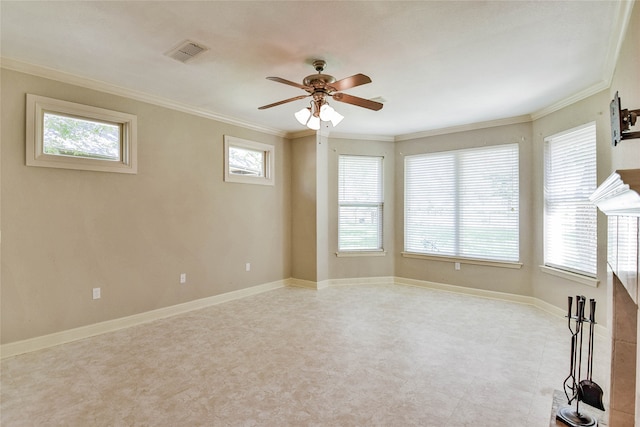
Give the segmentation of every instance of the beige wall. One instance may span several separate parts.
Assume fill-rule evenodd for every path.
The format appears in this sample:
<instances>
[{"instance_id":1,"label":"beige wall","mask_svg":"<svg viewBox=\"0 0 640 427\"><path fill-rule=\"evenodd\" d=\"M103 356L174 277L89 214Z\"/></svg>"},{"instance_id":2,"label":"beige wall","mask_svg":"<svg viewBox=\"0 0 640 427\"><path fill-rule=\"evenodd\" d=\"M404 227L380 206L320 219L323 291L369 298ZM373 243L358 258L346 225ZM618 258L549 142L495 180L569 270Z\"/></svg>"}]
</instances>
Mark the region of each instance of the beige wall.
<instances>
[{"instance_id":1,"label":"beige wall","mask_svg":"<svg viewBox=\"0 0 640 427\"><path fill-rule=\"evenodd\" d=\"M331 279L366 277L386 277L394 275L394 237L396 229L394 222L394 203L395 199L394 176L394 143L389 141L358 140L352 139L332 138L329 145L328 168L329 189L328 204L330 208L328 214L328 246L327 250L329 275ZM337 257L338 247L338 160L340 155L366 155L383 157L383 195L384 199L383 214L383 248L386 253L383 257L375 256Z\"/></svg>"},{"instance_id":2,"label":"beige wall","mask_svg":"<svg viewBox=\"0 0 640 427\"><path fill-rule=\"evenodd\" d=\"M640 140L627 140L615 148L610 147L608 106L614 92L619 90L624 108L640 109L640 85L637 47L640 40L640 8L635 8L610 89L531 122L421 138L397 143L313 136L297 138L292 141L128 99L3 69L1 77L2 137L1 176L2 270L1 274L2 342L6 343L151 310L289 277L312 281L358 277L395 276L532 296L564 309L567 295L581 293L605 302L605 287L592 288L540 272L538 267L542 262L542 141L546 136L595 120L598 128L598 182L615 169L640 167ZM520 248L522 269L511 269L463 264L457 272L451 262L403 258L403 167L405 155L516 142L520 144ZM133 175L25 167L25 93L32 93L137 114L139 174ZM337 157L342 154L384 155L385 193L384 230L385 257L337 258ZM271 187L223 183L223 134L273 144L276 148L276 185ZM602 216L599 223L599 278L604 281L606 241ZM102 287L103 299L91 301L91 288ZM179 273L188 273L188 283L179 285ZM251 262L251 272L245 272L245 262Z\"/></svg>"},{"instance_id":3,"label":"beige wall","mask_svg":"<svg viewBox=\"0 0 640 427\"><path fill-rule=\"evenodd\" d=\"M291 267L292 277L313 282L317 281L317 235L316 222L317 196L316 135L291 140L291 198L292 238Z\"/></svg>"},{"instance_id":4,"label":"beige wall","mask_svg":"<svg viewBox=\"0 0 640 427\"><path fill-rule=\"evenodd\" d=\"M7 343L129 315L291 277L291 226L290 145L286 139L256 132L156 106L3 69L1 77L2 105L2 204L1 208L2 232L2 342ZM31 93L134 114L138 116L138 175L57 169L25 166L25 93ZM275 145L276 153L275 186L249 185L223 182L223 134ZM102 288L102 299L92 300L93 287ZM187 273L187 284L179 284L179 273ZM251 272L245 272L245 262L251 262Z\"/></svg>"},{"instance_id":5,"label":"beige wall","mask_svg":"<svg viewBox=\"0 0 640 427\"><path fill-rule=\"evenodd\" d=\"M395 265L395 275L407 278L522 295L530 295L531 255L530 245L531 239L530 226L532 218L531 193L531 123L517 124L435 136L399 142L395 146L395 190L396 194L395 215L396 240ZM406 258L400 254L404 247L403 223L404 195L404 158L408 155L502 144L518 143L520 148L520 260L523 264L522 268L516 269L466 264L462 264L459 271L454 270L454 262Z\"/></svg>"}]
</instances>

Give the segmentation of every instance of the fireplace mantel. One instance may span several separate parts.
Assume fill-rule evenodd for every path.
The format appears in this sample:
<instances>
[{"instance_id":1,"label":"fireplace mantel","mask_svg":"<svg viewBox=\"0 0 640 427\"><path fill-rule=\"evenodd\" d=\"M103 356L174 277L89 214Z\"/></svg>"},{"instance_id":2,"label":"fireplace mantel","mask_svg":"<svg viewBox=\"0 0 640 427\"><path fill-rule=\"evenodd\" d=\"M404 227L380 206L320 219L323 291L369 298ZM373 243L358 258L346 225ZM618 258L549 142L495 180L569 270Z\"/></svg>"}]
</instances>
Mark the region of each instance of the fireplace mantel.
<instances>
[{"instance_id":1,"label":"fireplace mantel","mask_svg":"<svg viewBox=\"0 0 640 427\"><path fill-rule=\"evenodd\" d=\"M626 427L640 425L640 396L640 362L637 356L640 352L640 329L638 325L639 279L640 257L640 169L615 171L599 186L590 199L607 217L608 227L608 239L607 260L613 274L608 274L608 299L610 303L609 323L611 328L611 364L609 422L612 427Z\"/></svg>"},{"instance_id":2,"label":"fireplace mantel","mask_svg":"<svg viewBox=\"0 0 640 427\"><path fill-rule=\"evenodd\" d=\"M589 199L604 213L608 216L633 216L640 217L640 169L633 169L631 170L619 170L610 175L596 190Z\"/></svg>"},{"instance_id":3,"label":"fireplace mantel","mask_svg":"<svg viewBox=\"0 0 640 427\"><path fill-rule=\"evenodd\" d=\"M590 199L608 218L608 240L609 244L607 260L610 267L629 293L634 303L638 305L639 293L638 272L639 268L638 261L639 246L640 200L640 168L630 170L619 170L610 175L594 192Z\"/></svg>"}]
</instances>

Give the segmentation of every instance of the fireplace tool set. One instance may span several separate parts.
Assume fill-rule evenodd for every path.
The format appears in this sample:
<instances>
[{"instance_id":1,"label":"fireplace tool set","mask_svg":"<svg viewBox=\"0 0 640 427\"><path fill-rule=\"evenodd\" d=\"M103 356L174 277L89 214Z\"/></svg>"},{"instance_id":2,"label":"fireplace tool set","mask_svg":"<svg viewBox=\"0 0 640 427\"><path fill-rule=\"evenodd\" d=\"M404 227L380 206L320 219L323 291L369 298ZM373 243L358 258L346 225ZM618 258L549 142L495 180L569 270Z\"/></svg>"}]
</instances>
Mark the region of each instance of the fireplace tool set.
<instances>
[{"instance_id":1,"label":"fireplace tool set","mask_svg":"<svg viewBox=\"0 0 640 427\"><path fill-rule=\"evenodd\" d=\"M563 387L569 406L560 408L556 415L556 419L572 427L597 426L597 420L592 416L579 410L580 401L601 410L605 410L602 399L603 392L600 386L592 381L593 353L596 300L589 299L590 307L589 319L585 317L586 298L582 296L576 296L576 302L575 313L572 313L573 298L568 296L568 326L571 336L570 371L564 382ZM588 324L588 353L586 367L586 376L582 379L583 329L584 323ZM575 407L570 405L575 401Z\"/></svg>"}]
</instances>

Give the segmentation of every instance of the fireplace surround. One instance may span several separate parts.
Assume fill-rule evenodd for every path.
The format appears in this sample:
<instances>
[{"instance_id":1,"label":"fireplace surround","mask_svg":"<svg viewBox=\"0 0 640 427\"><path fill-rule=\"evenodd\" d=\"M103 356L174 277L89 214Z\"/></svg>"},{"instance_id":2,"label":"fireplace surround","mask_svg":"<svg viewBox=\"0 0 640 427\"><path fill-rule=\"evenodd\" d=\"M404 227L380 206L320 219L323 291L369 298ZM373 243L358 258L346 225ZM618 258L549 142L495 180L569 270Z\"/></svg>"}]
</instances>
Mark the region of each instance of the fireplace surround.
<instances>
[{"instance_id":1,"label":"fireplace surround","mask_svg":"<svg viewBox=\"0 0 640 427\"><path fill-rule=\"evenodd\" d=\"M623 427L640 425L640 370L639 366L640 342L638 323L639 278L640 204L640 169L616 171L599 186L591 199L608 218L608 300L610 308L608 320L611 330L611 371L610 380L609 425L613 427Z\"/></svg>"}]
</instances>

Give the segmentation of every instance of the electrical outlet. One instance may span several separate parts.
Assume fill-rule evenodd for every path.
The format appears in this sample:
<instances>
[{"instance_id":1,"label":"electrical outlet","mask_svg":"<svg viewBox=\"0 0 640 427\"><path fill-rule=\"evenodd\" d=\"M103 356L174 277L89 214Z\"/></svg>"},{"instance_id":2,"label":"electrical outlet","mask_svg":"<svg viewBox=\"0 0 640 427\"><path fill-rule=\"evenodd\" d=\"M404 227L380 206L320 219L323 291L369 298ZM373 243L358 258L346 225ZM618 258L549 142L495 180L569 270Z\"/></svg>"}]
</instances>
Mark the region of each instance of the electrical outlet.
<instances>
[{"instance_id":1,"label":"electrical outlet","mask_svg":"<svg viewBox=\"0 0 640 427\"><path fill-rule=\"evenodd\" d=\"M101 297L101 288L93 288L93 294L92 292L93 298L93 300L100 299Z\"/></svg>"},{"instance_id":2,"label":"electrical outlet","mask_svg":"<svg viewBox=\"0 0 640 427\"><path fill-rule=\"evenodd\" d=\"M185 284L187 279L187 277L186 273L181 273L180 276L180 282L181 284Z\"/></svg>"},{"instance_id":3,"label":"electrical outlet","mask_svg":"<svg viewBox=\"0 0 640 427\"><path fill-rule=\"evenodd\" d=\"M250 263L246 263L245 267L245 271L248 272L251 270L251 265Z\"/></svg>"},{"instance_id":4,"label":"electrical outlet","mask_svg":"<svg viewBox=\"0 0 640 427\"><path fill-rule=\"evenodd\" d=\"M455 262L455 267L454 265L455 270L460 270L461 266L460 268L460 264L459 262Z\"/></svg>"}]
</instances>

